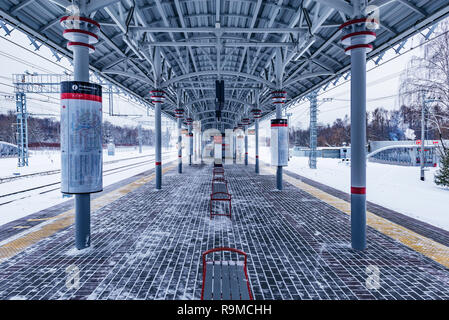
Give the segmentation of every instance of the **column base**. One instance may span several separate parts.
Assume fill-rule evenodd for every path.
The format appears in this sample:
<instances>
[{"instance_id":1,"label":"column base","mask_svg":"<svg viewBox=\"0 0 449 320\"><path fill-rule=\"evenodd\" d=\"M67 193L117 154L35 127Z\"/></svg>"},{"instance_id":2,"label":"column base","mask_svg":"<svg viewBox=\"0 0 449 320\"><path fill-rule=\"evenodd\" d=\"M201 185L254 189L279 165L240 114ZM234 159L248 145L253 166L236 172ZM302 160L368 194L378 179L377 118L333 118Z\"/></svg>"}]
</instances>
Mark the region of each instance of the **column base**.
<instances>
[{"instance_id":1,"label":"column base","mask_svg":"<svg viewBox=\"0 0 449 320\"><path fill-rule=\"evenodd\" d=\"M78 250L81 250L90 247L91 236L90 235L90 193L86 194L75 194L75 245Z\"/></svg>"},{"instance_id":2,"label":"column base","mask_svg":"<svg viewBox=\"0 0 449 320\"><path fill-rule=\"evenodd\" d=\"M156 165L155 172L156 170L156 189L161 189L162 183L162 169L161 165Z\"/></svg>"},{"instance_id":3,"label":"column base","mask_svg":"<svg viewBox=\"0 0 449 320\"><path fill-rule=\"evenodd\" d=\"M282 190L283 189L282 174L282 166L278 166L277 169L276 174L277 188L278 190Z\"/></svg>"},{"instance_id":4,"label":"column base","mask_svg":"<svg viewBox=\"0 0 449 320\"><path fill-rule=\"evenodd\" d=\"M353 249L361 251L366 248L366 194L351 194L351 244Z\"/></svg>"}]
</instances>

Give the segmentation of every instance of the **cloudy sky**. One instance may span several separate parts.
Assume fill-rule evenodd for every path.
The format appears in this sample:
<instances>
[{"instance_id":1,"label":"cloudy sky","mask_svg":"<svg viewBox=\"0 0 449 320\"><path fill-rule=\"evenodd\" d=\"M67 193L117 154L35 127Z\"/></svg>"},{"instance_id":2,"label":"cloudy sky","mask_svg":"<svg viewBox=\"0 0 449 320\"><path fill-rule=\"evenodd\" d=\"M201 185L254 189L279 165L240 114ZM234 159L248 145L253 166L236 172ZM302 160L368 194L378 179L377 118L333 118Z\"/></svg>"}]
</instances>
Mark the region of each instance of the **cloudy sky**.
<instances>
[{"instance_id":1,"label":"cloudy sky","mask_svg":"<svg viewBox=\"0 0 449 320\"><path fill-rule=\"evenodd\" d=\"M0 28L0 70L2 71L0 75L0 112L5 113L9 110L15 110L15 104L13 95L12 78L12 74L21 74L27 71L31 73L48 74L61 74L65 72L70 72L73 68L67 59L63 58L59 63L47 47L43 46L37 52L26 35L16 30L12 32L10 36L6 36L4 31ZM103 119L119 125L137 126L137 120L142 121L151 121L153 117L147 117L146 112L142 107L134 102L130 102L127 97L120 97L114 94L114 113L124 115L131 115L140 114L145 116L139 119L135 117L111 117L107 114L103 114ZM53 115L59 119L59 94L27 94L27 107L29 113L41 115ZM103 104L108 107L109 101L107 95L103 95Z\"/></svg>"}]
</instances>

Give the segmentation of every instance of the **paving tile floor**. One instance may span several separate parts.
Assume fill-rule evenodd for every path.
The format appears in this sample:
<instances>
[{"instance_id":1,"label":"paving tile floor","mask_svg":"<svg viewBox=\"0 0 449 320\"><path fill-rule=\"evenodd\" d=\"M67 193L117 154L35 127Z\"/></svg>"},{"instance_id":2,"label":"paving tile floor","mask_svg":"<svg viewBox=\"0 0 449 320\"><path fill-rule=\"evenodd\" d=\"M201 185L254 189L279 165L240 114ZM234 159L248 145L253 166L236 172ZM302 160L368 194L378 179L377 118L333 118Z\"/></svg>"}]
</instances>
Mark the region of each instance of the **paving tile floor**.
<instances>
[{"instance_id":1,"label":"paving tile floor","mask_svg":"<svg viewBox=\"0 0 449 320\"><path fill-rule=\"evenodd\" d=\"M232 198L232 219L218 216L209 219L209 201L211 189L212 166L184 166L184 174L178 175L174 169L163 175L163 190L156 190L152 181L98 210L92 214L92 247L81 252L73 248L74 225L59 231L0 264L0 299L199 299L201 294L202 272L201 253L211 248L225 246L244 250L248 255L248 274L255 299L449 299L449 269L371 228L367 229L368 247L364 252L353 251L350 246L350 224L349 217L330 205L287 183L283 191L275 190L275 177L271 175L254 175L253 168L242 165L225 165L225 172ZM375 290L366 286L372 267L379 269L380 287ZM79 283L72 279L79 269Z\"/></svg>"}]
</instances>

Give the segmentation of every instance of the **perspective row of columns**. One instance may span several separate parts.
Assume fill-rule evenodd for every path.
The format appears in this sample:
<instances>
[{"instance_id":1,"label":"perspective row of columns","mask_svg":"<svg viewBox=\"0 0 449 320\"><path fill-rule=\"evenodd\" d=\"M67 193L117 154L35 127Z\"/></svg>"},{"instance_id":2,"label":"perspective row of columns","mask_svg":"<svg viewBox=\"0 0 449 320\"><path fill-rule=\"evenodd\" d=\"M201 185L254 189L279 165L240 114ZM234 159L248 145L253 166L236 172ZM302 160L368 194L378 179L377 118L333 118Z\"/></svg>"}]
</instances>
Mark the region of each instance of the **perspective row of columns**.
<instances>
[{"instance_id":1,"label":"perspective row of columns","mask_svg":"<svg viewBox=\"0 0 449 320\"><path fill-rule=\"evenodd\" d=\"M62 175L61 192L75 195L75 242L79 250L90 246L90 193L102 191L102 155L101 126L102 121L101 102L101 86L98 90L95 84L89 82L89 54L95 50L93 44L97 42L100 25L93 20L83 16L83 5L80 6L80 16L67 16L59 20L64 29L64 37L69 41L67 46L73 53L74 81L61 83L61 144L62 160L61 169ZM343 34L341 41L345 47L345 52L351 56L351 241L353 249L362 250L366 247L366 73L366 56L373 48L371 44L377 35L367 26L377 22L362 16L346 22L339 27ZM75 116L68 111L74 107L91 111L92 118L101 125L89 128L98 139L88 149L80 143L75 153L70 155L74 157L69 161L69 151L67 147L67 137L75 133L70 131L67 121ZM161 129L161 106L164 100L164 91L156 89L151 92L155 108L155 125L156 137L155 154L156 188L161 190L162 182ZM96 177L95 183L84 185L74 177L72 165L80 167L81 157L90 157ZM276 106L276 120L271 126L285 126L282 117L282 106L285 102L286 92L280 89L273 92L273 101ZM154 58L154 65L156 72L156 88L160 87L161 71L160 55L157 46ZM258 143L259 133L258 117L255 122L256 140L256 160L255 171L259 173L259 147ZM282 191L282 165L277 165L276 176L277 188ZM182 173L182 151L180 147L180 136L178 132L178 171ZM248 142L245 136L245 164L248 165ZM314 121L316 121L316 96L311 102L314 106ZM316 142L312 140L314 147L314 158L316 155ZM182 122L178 117L178 131ZM189 124L189 138L193 128ZM191 138L188 144L192 144ZM192 160L189 151L191 165Z\"/></svg>"}]
</instances>

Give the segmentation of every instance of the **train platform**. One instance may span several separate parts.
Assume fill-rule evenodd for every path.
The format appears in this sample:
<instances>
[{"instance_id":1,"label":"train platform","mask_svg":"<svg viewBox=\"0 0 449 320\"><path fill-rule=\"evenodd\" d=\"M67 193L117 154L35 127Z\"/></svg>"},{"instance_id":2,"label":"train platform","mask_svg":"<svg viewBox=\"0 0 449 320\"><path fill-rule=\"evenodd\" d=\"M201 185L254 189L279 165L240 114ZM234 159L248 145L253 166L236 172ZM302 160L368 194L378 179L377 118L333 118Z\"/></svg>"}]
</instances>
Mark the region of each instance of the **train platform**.
<instances>
[{"instance_id":1,"label":"train platform","mask_svg":"<svg viewBox=\"0 0 449 320\"><path fill-rule=\"evenodd\" d=\"M92 200L91 233L91 248L80 251L74 248L73 201L69 202L0 227L0 299L200 299L202 284L202 252L217 247L232 247L246 252L248 256L248 275L254 299L449 299L449 234L444 231L374 204L368 204L367 250L360 252L351 249L350 232L349 202L346 194L286 171L283 191L276 190L273 169L262 165L261 175L255 175L253 165L224 165L225 174L232 197L232 218L221 216L209 217L212 165L185 166L182 174L176 173L175 164L167 164L163 169L163 190L156 190L153 171L125 180L104 191ZM15 226L27 224L31 227L19 231ZM378 274L377 282L372 280L373 272Z\"/></svg>"}]
</instances>

